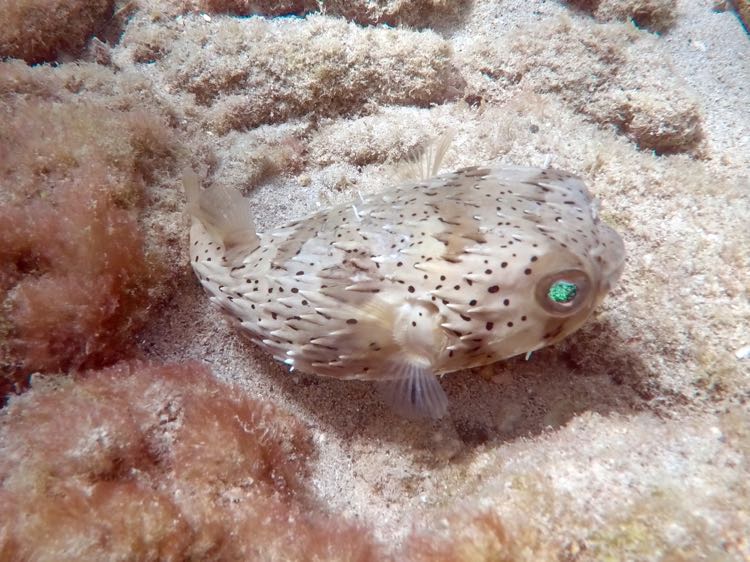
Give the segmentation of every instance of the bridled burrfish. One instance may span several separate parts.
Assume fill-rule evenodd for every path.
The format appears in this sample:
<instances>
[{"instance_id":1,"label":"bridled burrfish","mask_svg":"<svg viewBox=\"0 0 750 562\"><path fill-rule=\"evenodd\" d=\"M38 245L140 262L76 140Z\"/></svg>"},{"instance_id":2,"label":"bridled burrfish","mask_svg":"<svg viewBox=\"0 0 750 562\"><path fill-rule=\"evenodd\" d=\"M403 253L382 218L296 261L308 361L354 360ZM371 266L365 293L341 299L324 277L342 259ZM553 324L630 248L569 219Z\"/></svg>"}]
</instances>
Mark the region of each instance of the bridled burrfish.
<instances>
[{"instance_id":1,"label":"bridled burrfish","mask_svg":"<svg viewBox=\"0 0 750 562\"><path fill-rule=\"evenodd\" d=\"M217 185L202 191L196 174L186 171L185 184L192 223L190 234L191 264L210 300L248 332L254 342L297 371L330 377L379 381L387 401L402 415L438 418L446 414L448 402L437 376L454 371L487 364L556 343L579 328L617 281L624 264L624 247L619 234L598 219L595 202L579 177L551 168L507 167L472 167L401 185L351 204L336 206L262 234L256 233L248 200L231 187Z\"/></svg>"}]
</instances>

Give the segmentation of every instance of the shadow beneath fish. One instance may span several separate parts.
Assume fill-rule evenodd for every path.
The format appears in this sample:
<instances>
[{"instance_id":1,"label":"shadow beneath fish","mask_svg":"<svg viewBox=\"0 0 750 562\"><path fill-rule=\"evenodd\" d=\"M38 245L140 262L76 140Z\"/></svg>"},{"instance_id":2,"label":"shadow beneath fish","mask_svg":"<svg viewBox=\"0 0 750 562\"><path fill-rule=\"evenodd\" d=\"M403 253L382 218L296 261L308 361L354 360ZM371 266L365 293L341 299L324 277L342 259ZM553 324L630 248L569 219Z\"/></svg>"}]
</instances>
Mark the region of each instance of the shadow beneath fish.
<instances>
[{"instance_id":1,"label":"shadow beneath fish","mask_svg":"<svg viewBox=\"0 0 750 562\"><path fill-rule=\"evenodd\" d=\"M446 454L450 457L470 455L484 446L537 435L564 426L575 416L587 412L628 415L654 407L655 399L665 393L656 383L656 376L641 359L641 351L637 341L625 341L619 334L616 326L606 320L594 320L560 344L535 352L529 360L518 357L481 368L452 373L442 378L441 382L450 400L449 414L441 420L408 421L392 412L381 402L372 382L341 381L300 374L292 377L282 365L267 371L287 396L317 420L322 430L334 432L342 438L385 440L418 451L426 452L452 441L454 451Z\"/></svg>"}]
</instances>

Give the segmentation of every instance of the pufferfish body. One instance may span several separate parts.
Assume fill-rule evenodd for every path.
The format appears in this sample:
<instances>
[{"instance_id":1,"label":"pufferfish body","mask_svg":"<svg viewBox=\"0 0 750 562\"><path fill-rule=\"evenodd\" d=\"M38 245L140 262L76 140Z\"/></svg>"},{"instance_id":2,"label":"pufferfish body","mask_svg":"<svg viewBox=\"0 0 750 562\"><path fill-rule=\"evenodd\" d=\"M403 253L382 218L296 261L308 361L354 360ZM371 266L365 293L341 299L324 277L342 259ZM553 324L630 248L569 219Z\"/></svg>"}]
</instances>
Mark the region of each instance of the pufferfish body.
<instances>
[{"instance_id":1,"label":"pufferfish body","mask_svg":"<svg viewBox=\"0 0 750 562\"><path fill-rule=\"evenodd\" d=\"M379 381L388 402L401 414L438 418L446 414L448 402L436 376L458 370L487 364L553 344L579 328L619 278L624 262L624 246L618 234L598 219L594 201L580 178L552 168L503 167L496 168L473 167L396 187L352 204L337 206L263 234L256 234L248 200L229 187L219 185L201 192L196 175L187 173L185 182L192 222L190 237L191 264L210 300L245 330L256 343L284 363L300 371L330 377Z\"/></svg>"}]
</instances>

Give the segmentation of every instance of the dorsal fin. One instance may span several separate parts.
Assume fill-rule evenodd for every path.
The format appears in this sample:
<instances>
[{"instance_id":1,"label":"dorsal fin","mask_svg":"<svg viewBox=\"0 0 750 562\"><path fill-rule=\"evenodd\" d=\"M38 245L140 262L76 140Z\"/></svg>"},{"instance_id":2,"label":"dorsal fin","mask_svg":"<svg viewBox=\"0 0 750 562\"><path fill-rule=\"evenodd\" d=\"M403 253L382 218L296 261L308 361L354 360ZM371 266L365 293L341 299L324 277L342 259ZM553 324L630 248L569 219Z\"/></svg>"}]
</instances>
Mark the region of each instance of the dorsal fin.
<instances>
[{"instance_id":1,"label":"dorsal fin","mask_svg":"<svg viewBox=\"0 0 750 562\"><path fill-rule=\"evenodd\" d=\"M400 179L407 181L423 181L432 178L438 174L443 159L454 137L453 131L447 131L435 139L421 145L410 152L397 166Z\"/></svg>"}]
</instances>

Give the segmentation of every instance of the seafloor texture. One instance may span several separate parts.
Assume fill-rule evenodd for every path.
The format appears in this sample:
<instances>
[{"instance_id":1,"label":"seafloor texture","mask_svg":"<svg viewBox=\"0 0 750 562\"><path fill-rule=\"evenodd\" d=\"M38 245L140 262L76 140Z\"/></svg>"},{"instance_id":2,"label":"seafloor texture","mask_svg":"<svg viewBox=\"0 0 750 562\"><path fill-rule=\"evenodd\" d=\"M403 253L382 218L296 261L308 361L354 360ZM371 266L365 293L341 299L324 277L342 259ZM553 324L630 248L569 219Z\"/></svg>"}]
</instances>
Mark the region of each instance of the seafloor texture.
<instances>
[{"instance_id":1,"label":"seafloor texture","mask_svg":"<svg viewBox=\"0 0 750 562\"><path fill-rule=\"evenodd\" d=\"M0 91L0 390L11 403L0 412L0 559L21 560L147 560L750 560L750 42L730 3L705 0L496 1L402 0L363 1L161 0L118 1L0 0ZM393 184L400 158L449 129L455 134L443 170L477 164L551 165L580 174L602 202L602 216L624 236L629 259L621 283L583 329L555 348L442 379L451 403L448 417L436 423L405 421L384 408L370 385L291 374L230 329L209 305L187 263L187 223L179 177L186 164L200 172L206 183L225 182L251 195L261 230Z\"/></svg>"}]
</instances>

